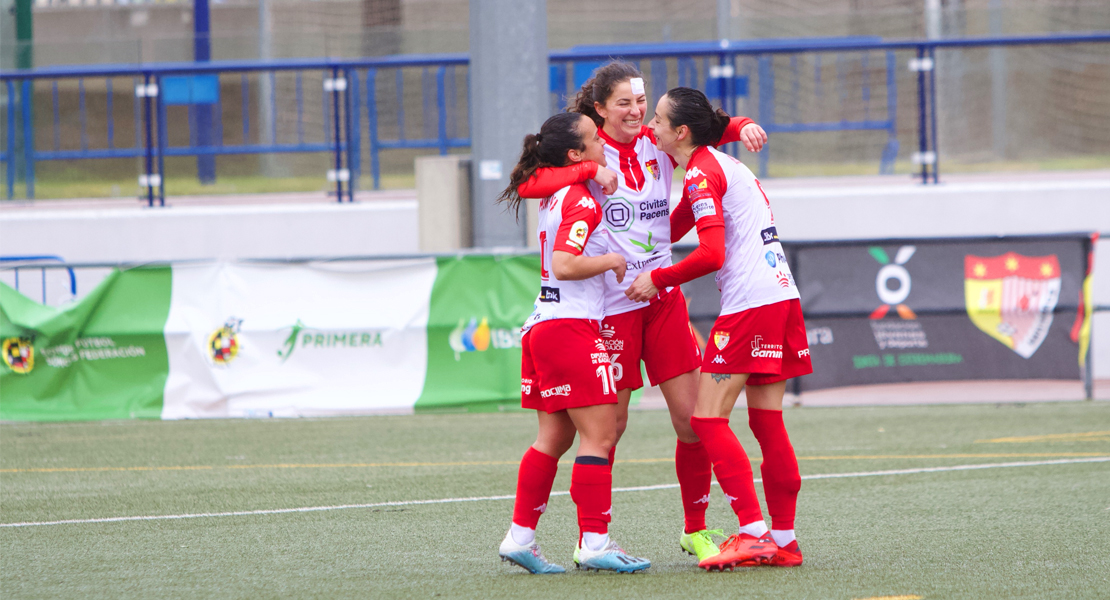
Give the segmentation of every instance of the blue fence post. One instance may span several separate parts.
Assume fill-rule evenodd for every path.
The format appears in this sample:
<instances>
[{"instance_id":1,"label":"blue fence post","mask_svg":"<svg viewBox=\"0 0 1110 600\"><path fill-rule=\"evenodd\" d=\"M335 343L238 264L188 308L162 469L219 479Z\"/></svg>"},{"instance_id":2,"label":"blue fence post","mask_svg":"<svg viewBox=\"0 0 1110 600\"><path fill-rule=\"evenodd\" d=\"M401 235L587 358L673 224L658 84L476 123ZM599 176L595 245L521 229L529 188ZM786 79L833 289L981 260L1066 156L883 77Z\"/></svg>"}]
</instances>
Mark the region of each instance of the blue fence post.
<instances>
[{"instance_id":1,"label":"blue fence post","mask_svg":"<svg viewBox=\"0 0 1110 600\"><path fill-rule=\"evenodd\" d=\"M347 167L347 198L349 202L354 202L354 197L353 192L354 188L353 183L353 178L354 170L351 159L352 147L352 141L351 88L352 81L351 76L351 70L345 69L342 72L342 77L345 84L342 88L343 100L344 137L345 141L343 145L346 155L345 159Z\"/></svg>"},{"instance_id":2,"label":"blue fence post","mask_svg":"<svg viewBox=\"0 0 1110 600\"><path fill-rule=\"evenodd\" d=\"M211 60L211 45L209 0L194 0L194 60L198 62L207 62ZM197 103L190 105L195 107L197 141L197 145L202 148L207 148L212 145L213 107L211 103ZM197 155L197 168L198 178L202 184L213 184L216 180L215 154L206 154Z\"/></svg>"},{"instance_id":3,"label":"blue fence post","mask_svg":"<svg viewBox=\"0 0 1110 600\"><path fill-rule=\"evenodd\" d=\"M933 164L932 168L934 185L939 183L939 149L937 141L937 117L936 86L935 77L937 62L935 56L936 46L930 46L928 52L928 57L933 66L929 71L929 102L931 118L931 146L933 154Z\"/></svg>"},{"instance_id":4,"label":"blue fence post","mask_svg":"<svg viewBox=\"0 0 1110 600\"><path fill-rule=\"evenodd\" d=\"M336 183L336 189L337 201L341 203L344 199L342 169L342 144L340 122L340 114L339 95L341 91L337 85L332 88L332 117L334 133L333 143L334 143ZM339 79L339 68L333 67L331 72L333 83L337 84Z\"/></svg>"},{"instance_id":5,"label":"blue fence post","mask_svg":"<svg viewBox=\"0 0 1110 600\"><path fill-rule=\"evenodd\" d=\"M919 132L919 156L921 163L921 172L920 174L923 185L928 183L928 166L925 159L927 151L928 144L926 124L926 102L925 73L923 69L918 68L917 75L918 108L919 114L918 124ZM922 44L916 47L916 54L919 66L925 54L925 48Z\"/></svg>"},{"instance_id":6,"label":"blue fence post","mask_svg":"<svg viewBox=\"0 0 1110 600\"><path fill-rule=\"evenodd\" d=\"M896 58L893 51L887 50L886 57L887 110L888 128L888 141L881 160L880 169L880 174L893 174L895 162L897 158L899 143L897 137L897 95L896 72Z\"/></svg>"},{"instance_id":7,"label":"blue fence post","mask_svg":"<svg viewBox=\"0 0 1110 600\"><path fill-rule=\"evenodd\" d=\"M380 189L380 174L376 94L376 69L370 68L367 72L366 90L367 96L366 102L367 110L369 142L369 148L371 164L371 173L373 181L373 188L376 190Z\"/></svg>"},{"instance_id":8,"label":"blue fence post","mask_svg":"<svg viewBox=\"0 0 1110 600\"><path fill-rule=\"evenodd\" d=\"M30 200L34 198L34 180L35 176L34 165L34 151L35 145L32 108L33 100L33 80L25 79L22 83L22 96L23 100L21 104L23 124L23 139L25 167L26 198Z\"/></svg>"},{"instance_id":9,"label":"blue fence post","mask_svg":"<svg viewBox=\"0 0 1110 600\"><path fill-rule=\"evenodd\" d=\"M14 85L12 81L8 79L5 83L8 95L7 118L7 138L6 167L6 176L7 198L11 200L14 196L15 173L16 167L15 155L16 153L15 141L16 117L15 107L16 108Z\"/></svg>"},{"instance_id":10,"label":"blue fence post","mask_svg":"<svg viewBox=\"0 0 1110 600\"><path fill-rule=\"evenodd\" d=\"M153 120L150 89L151 73L145 73L143 88L144 107L143 111L145 132L145 150L144 154L145 160L145 184L147 191L148 207L154 207L154 190L153 183L151 179L153 168L153 146L154 142L153 133Z\"/></svg>"},{"instance_id":11,"label":"blue fence post","mask_svg":"<svg viewBox=\"0 0 1110 600\"><path fill-rule=\"evenodd\" d=\"M774 110L774 80L772 56L761 55L757 58L759 78L759 103L758 116L761 126L768 131L772 131L775 117ZM759 177L767 177L770 148L765 148L759 155Z\"/></svg>"},{"instance_id":12,"label":"blue fence post","mask_svg":"<svg viewBox=\"0 0 1110 600\"><path fill-rule=\"evenodd\" d=\"M155 103L157 119L157 145L155 150L157 158L158 172L158 198L160 207L165 205L165 187L166 181L164 163L165 150L168 143L168 121L166 113L166 105L162 91L163 85L163 80L161 76L155 76L155 84L159 91L155 96Z\"/></svg>"},{"instance_id":13,"label":"blue fence post","mask_svg":"<svg viewBox=\"0 0 1110 600\"><path fill-rule=\"evenodd\" d=\"M350 104L348 111L349 118L348 145L348 167L350 171L350 180L348 184L349 193L352 203L354 199L354 191L359 188L359 182L361 163L361 134L360 109L361 101L360 97L358 72L356 68L351 68L348 72L349 82Z\"/></svg>"},{"instance_id":14,"label":"blue fence post","mask_svg":"<svg viewBox=\"0 0 1110 600\"><path fill-rule=\"evenodd\" d=\"M436 94L438 114L438 123L437 131L439 143L439 151L442 156L448 154L447 122L447 117L445 87L445 77L446 67L441 66L437 69L436 78Z\"/></svg>"}]
</instances>

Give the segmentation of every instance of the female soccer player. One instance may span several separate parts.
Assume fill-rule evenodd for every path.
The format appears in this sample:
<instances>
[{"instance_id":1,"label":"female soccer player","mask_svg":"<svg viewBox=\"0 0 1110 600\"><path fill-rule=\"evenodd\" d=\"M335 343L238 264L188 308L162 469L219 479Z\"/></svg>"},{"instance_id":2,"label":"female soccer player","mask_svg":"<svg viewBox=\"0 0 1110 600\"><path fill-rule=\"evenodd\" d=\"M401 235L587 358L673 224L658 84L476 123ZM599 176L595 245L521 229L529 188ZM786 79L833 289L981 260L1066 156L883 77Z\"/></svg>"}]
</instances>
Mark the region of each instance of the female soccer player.
<instances>
[{"instance_id":1,"label":"female soccer player","mask_svg":"<svg viewBox=\"0 0 1110 600\"><path fill-rule=\"evenodd\" d=\"M522 407L538 410L539 436L521 460L512 525L498 551L501 557L534 573L564 573L563 567L547 562L534 538L539 517L546 509L559 458L571 447L576 433L582 435L571 477L571 497L577 506L580 538L574 559L579 568L631 572L651 567L648 560L627 555L607 534L611 513L611 472L608 456L617 438L617 399L609 357L598 331L603 312L603 274L612 270L616 281L624 280L626 262L619 254L606 252L608 244L601 222L601 206L586 184L573 184L558 191L540 203L538 235L541 251L541 282L535 310L524 325L522 365ZM537 135L526 135L521 157L499 199L517 214L522 200L516 190L537 168L589 161L605 164L604 143L591 119L571 112L549 117Z\"/></svg>"},{"instance_id":2,"label":"female soccer player","mask_svg":"<svg viewBox=\"0 0 1110 600\"><path fill-rule=\"evenodd\" d=\"M755 176L739 161L710 147L730 123L728 115L719 110L715 112L702 92L688 88L673 88L659 100L651 126L659 148L669 153L686 169L682 199L671 218L671 239L678 239L696 225L700 246L679 264L639 274L626 292L630 300L649 301L662 289L684 283L716 270L722 310L712 329L703 360L697 402L691 424L709 454L717 479L739 521L739 533L728 538L717 555L698 562L707 570L757 565L796 566L803 562L793 529L800 478L797 461L782 420L782 403L787 379L813 372L798 292L779 241L770 204ZM768 532L755 491L749 459L729 425L729 415L745 383L750 426L761 447L763 486L773 528Z\"/></svg>"},{"instance_id":3,"label":"female soccer player","mask_svg":"<svg viewBox=\"0 0 1110 600\"><path fill-rule=\"evenodd\" d=\"M605 227L609 231L610 248L625 257L629 282L640 272L671 265L669 203L675 161L656 147L652 131L643 125L647 102L642 75L633 65L618 61L599 68L581 89L571 110L589 116L601 129L608 164L617 166L620 176L594 162L582 162L560 169L538 169L535 176L519 188L521 197L545 197L561 187L594 178L609 194L604 207ZM618 394L618 440L626 426L631 392L643 386L640 364L643 359L651 385L658 385L665 396L678 439L674 458L685 516L680 548L702 560L719 553L704 522L711 486L711 465L703 445L689 423L696 403L700 352L691 335L685 300L678 286L663 288L646 306L624 297L627 285L606 274L605 313L601 334L613 362ZM766 133L749 119L736 117L713 141L719 144L742 140L750 151L758 151L766 140ZM615 449L609 456L612 465Z\"/></svg>"}]
</instances>

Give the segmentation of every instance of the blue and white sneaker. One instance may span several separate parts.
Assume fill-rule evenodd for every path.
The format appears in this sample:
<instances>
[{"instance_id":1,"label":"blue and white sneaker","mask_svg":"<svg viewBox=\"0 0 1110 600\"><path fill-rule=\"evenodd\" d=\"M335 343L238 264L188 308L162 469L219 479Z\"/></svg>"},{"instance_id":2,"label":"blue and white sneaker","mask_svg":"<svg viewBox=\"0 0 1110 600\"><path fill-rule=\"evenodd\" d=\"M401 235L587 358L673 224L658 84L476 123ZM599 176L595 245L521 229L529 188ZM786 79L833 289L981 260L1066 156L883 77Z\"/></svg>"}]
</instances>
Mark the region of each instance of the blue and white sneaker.
<instances>
[{"instance_id":1,"label":"blue and white sneaker","mask_svg":"<svg viewBox=\"0 0 1110 600\"><path fill-rule=\"evenodd\" d=\"M535 540L529 545L521 545L516 543L509 531L500 546L499 554L503 562L507 561L519 566L533 574L547 574L564 573L565 569L561 566L548 562Z\"/></svg>"},{"instance_id":2,"label":"blue and white sneaker","mask_svg":"<svg viewBox=\"0 0 1110 600\"><path fill-rule=\"evenodd\" d=\"M582 543L575 550L574 558L577 568L586 570L609 571L620 573L631 573L649 568L651 564L649 560L642 558L630 556L623 551L614 541L610 540L606 546L596 551L591 550Z\"/></svg>"}]
</instances>

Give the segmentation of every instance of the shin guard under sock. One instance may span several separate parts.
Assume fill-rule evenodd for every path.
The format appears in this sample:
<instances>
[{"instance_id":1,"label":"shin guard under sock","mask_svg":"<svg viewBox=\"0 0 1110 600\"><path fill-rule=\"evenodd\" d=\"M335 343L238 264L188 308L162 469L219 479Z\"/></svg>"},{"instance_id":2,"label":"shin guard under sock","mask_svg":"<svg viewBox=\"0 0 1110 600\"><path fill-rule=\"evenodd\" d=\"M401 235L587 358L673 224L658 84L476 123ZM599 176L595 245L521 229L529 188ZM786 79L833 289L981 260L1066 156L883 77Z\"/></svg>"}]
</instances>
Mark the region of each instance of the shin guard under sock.
<instances>
[{"instance_id":1,"label":"shin guard under sock","mask_svg":"<svg viewBox=\"0 0 1110 600\"><path fill-rule=\"evenodd\" d=\"M755 490L751 467L748 457L731 428L727 418L707 418L691 417L692 427L701 440L712 462L713 470L724 493L740 524L744 524L763 519L762 513Z\"/></svg>"},{"instance_id":2,"label":"shin guard under sock","mask_svg":"<svg viewBox=\"0 0 1110 600\"><path fill-rule=\"evenodd\" d=\"M797 460L783 422L782 411L749 408L749 425L761 448L763 459L761 466L762 481L773 530L792 530L794 526L797 496L800 488L801 482Z\"/></svg>"},{"instance_id":3,"label":"shin guard under sock","mask_svg":"<svg viewBox=\"0 0 1110 600\"><path fill-rule=\"evenodd\" d=\"M679 440L676 447L675 462L677 477L679 482L685 521L685 533L691 533L706 529L705 517L709 502L712 479L712 464L706 451L703 442L685 443Z\"/></svg>"},{"instance_id":4,"label":"shin guard under sock","mask_svg":"<svg viewBox=\"0 0 1110 600\"><path fill-rule=\"evenodd\" d=\"M605 458L585 456L578 456L572 470L570 493L572 500L576 503L580 531L604 534L608 532L608 524L611 519L611 495L612 481L611 470Z\"/></svg>"},{"instance_id":5,"label":"shin guard under sock","mask_svg":"<svg viewBox=\"0 0 1110 600\"><path fill-rule=\"evenodd\" d=\"M520 463L512 523L535 530L540 517L546 510L548 501L558 467L558 459L530 447L524 455Z\"/></svg>"}]
</instances>

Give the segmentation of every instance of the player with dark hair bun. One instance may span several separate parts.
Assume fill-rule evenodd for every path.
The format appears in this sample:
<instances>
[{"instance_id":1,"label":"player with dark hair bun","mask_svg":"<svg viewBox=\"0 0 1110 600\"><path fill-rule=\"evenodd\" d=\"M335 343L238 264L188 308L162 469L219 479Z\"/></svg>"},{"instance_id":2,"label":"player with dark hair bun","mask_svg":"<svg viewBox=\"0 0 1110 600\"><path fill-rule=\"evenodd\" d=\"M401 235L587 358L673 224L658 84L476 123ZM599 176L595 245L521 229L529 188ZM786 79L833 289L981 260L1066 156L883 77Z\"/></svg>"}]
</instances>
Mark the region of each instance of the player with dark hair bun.
<instances>
[{"instance_id":1,"label":"player with dark hair bun","mask_svg":"<svg viewBox=\"0 0 1110 600\"><path fill-rule=\"evenodd\" d=\"M796 457L783 423L782 405L787 379L812 372L800 297L781 245L769 201L756 177L739 161L710 147L728 122L728 114L713 109L701 91L681 87L670 90L659 101L651 125L659 148L674 157L686 169L681 202L671 216L671 239L678 239L696 225L700 246L679 264L640 273L625 293L632 300L649 301L662 289L717 271L716 280L721 293L721 313L714 325L703 357L696 407L690 421L709 454L716 477L740 523L739 531L722 544L719 554L698 562L708 570L767 564L786 567L802 564L802 555L794 534L796 501L801 481ZM762 449L762 482L773 527L767 529L755 489L750 462L728 422L732 410L745 384L750 427Z\"/></svg>"}]
</instances>

